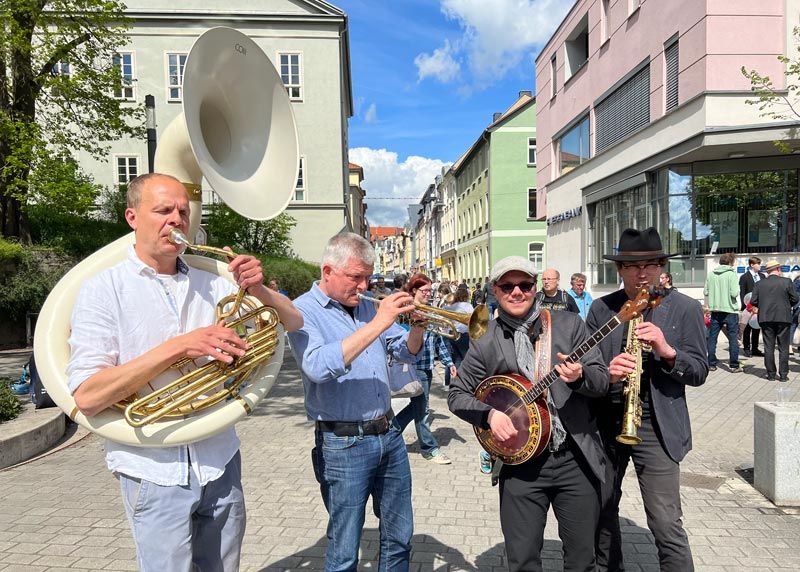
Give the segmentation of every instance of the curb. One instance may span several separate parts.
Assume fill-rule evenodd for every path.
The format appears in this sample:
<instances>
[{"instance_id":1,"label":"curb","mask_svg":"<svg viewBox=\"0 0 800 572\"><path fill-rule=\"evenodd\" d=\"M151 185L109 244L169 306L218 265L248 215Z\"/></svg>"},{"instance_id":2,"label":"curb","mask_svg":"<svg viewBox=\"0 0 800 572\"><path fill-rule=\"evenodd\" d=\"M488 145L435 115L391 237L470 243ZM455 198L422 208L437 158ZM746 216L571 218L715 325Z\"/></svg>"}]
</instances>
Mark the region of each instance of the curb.
<instances>
[{"instance_id":1,"label":"curb","mask_svg":"<svg viewBox=\"0 0 800 572\"><path fill-rule=\"evenodd\" d=\"M66 427L66 415L57 407L30 412L24 419L14 420L14 426L10 430L0 432L0 469L15 465L31 458L51 447L59 441L65 433Z\"/></svg>"}]
</instances>

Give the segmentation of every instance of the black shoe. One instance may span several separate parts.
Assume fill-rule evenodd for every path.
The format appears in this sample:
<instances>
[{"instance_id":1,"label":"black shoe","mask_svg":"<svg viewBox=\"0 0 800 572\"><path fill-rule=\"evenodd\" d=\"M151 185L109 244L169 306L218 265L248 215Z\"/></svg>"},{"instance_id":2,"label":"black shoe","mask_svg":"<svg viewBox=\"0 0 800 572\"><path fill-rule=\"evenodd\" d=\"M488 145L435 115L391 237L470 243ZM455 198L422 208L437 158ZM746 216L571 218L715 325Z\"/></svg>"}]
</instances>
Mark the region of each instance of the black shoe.
<instances>
[{"instance_id":1,"label":"black shoe","mask_svg":"<svg viewBox=\"0 0 800 572\"><path fill-rule=\"evenodd\" d=\"M762 376L764 378L762 379L772 380L770 381L775 380L775 376L776 375L767 373Z\"/></svg>"},{"instance_id":2,"label":"black shoe","mask_svg":"<svg viewBox=\"0 0 800 572\"><path fill-rule=\"evenodd\" d=\"M710 365L709 367L709 371L715 371L717 370L717 366L713 365Z\"/></svg>"},{"instance_id":3,"label":"black shoe","mask_svg":"<svg viewBox=\"0 0 800 572\"><path fill-rule=\"evenodd\" d=\"M748 349L744 349L743 351L743 355L746 357L752 357L752 353Z\"/></svg>"},{"instance_id":4,"label":"black shoe","mask_svg":"<svg viewBox=\"0 0 800 572\"><path fill-rule=\"evenodd\" d=\"M755 350L752 350L752 356L761 357L765 356L763 355L765 354L761 351L757 349L753 349Z\"/></svg>"},{"instance_id":5,"label":"black shoe","mask_svg":"<svg viewBox=\"0 0 800 572\"><path fill-rule=\"evenodd\" d=\"M788 382L789 379L788 376L781 376L779 379L779 381L784 382Z\"/></svg>"}]
</instances>

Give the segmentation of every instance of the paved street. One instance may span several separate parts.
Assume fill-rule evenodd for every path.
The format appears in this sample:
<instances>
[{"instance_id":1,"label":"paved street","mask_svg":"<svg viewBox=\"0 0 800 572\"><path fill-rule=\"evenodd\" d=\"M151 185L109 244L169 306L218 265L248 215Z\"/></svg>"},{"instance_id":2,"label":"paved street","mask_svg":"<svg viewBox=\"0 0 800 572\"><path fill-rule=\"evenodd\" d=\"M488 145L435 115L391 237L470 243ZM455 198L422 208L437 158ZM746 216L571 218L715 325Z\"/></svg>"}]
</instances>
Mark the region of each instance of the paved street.
<instances>
[{"instance_id":1,"label":"paved street","mask_svg":"<svg viewBox=\"0 0 800 572\"><path fill-rule=\"evenodd\" d=\"M722 365L702 388L688 390L696 447L682 465L685 519L698 571L800 569L800 517L797 510L776 508L751 487L753 451L753 402L773 400L776 383L748 374L729 374ZM92 434L70 447L30 463L0 473L0 570L135 570L134 550L115 479L105 468L100 439ZM248 527L242 557L243 570L300 570L323 568L326 516L313 475L309 456L313 432L304 415L298 369L289 356L278 384L254 414L236 427L243 441L244 483L248 506ZM438 466L422 459L414 445L409 446L414 483L415 532L412 570L506 570L498 518L497 491L478 470L478 446L469 426L448 414L440 375L432 396L433 428L444 450L453 460L453 466ZM657 570L655 548L647 528L635 480L629 472L623 502L625 553L630 570ZM378 546L377 521L369 516L362 544L362 570L374 570ZM561 546L551 513L545 547L546 569L561 570ZM800 362L793 360L789 386L793 400L799 386ZM763 359L753 358L744 371L763 374ZM410 426L407 441L413 441L413 430Z\"/></svg>"}]
</instances>

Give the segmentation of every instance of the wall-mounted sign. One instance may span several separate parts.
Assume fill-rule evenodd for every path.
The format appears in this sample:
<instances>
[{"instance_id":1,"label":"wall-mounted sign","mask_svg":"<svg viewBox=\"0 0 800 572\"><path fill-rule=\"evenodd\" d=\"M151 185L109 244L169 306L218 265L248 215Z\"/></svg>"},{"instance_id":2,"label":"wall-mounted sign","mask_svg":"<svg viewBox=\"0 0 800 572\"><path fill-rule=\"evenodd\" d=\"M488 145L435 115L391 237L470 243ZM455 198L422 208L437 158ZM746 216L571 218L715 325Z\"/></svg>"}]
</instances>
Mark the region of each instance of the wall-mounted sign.
<instances>
[{"instance_id":1,"label":"wall-mounted sign","mask_svg":"<svg viewBox=\"0 0 800 572\"><path fill-rule=\"evenodd\" d=\"M568 210L548 218L547 217L547 222L548 226L574 218L580 216L582 212L582 206L578 206L578 207Z\"/></svg>"}]
</instances>

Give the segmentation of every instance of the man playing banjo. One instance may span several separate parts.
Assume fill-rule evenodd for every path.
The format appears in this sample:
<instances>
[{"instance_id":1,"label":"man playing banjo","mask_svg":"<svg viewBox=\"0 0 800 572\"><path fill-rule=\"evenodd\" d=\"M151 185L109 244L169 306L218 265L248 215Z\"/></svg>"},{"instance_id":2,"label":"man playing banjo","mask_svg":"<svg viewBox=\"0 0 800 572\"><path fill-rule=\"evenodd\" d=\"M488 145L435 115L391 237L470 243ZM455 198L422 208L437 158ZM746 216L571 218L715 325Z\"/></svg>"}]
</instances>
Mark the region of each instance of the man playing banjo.
<instances>
[{"instance_id":1,"label":"man playing banjo","mask_svg":"<svg viewBox=\"0 0 800 572\"><path fill-rule=\"evenodd\" d=\"M594 538L599 512L599 488L606 472L606 460L597 426L591 413L591 398L604 396L608 388L608 374L597 350L591 350L577 363L564 362L566 356L586 338L586 328L578 314L559 311L551 311L552 331L550 337L534 302L537 271L531 262L519 256L511 256L496 262L489 278L500 308L497 320L490 321L487 334L472 343L456 378L452 380L448 403L453 413L477 427L490 430L494 439L501 443L509 441L517 435L517 430L507 414L477 399L473 393L482 380L496 374L520 374L532 382L535 378L534 361L539 364L540 373L548 373L551 360L560 377L547 392L547 403L552 419L552 435L549 444L540 455L520 464L503 466L499 474L501 527L504 534L509 570L541 570L541 554L548 508L552 502L564 548L564 571L595 570ZM549 336L550 352L545 351Z\"/></svg>"},{"instance_id":2,"label":"man playing banjo","mask_svg":"<svg viewBox=\"0 0 800 572\"><path fill-rule=\"evenodd\" d=\"M83 285L74 306L69 343L72 350L67 372L77 408L90 417L144 388L156 388L175 377L167 369L180 358L208 357L228 364L245 353L247 344L231 329L215 323L216 302L238 289L229 280L189 266L179 256L183 249L168 239L172 228L187 234L189 225L189 200L184 186L172 176L155 173L140 176L128 184L126 219L135 232L135 245L130 247L127 259L93 277ZM212 437L183 446L153 448L129 446L109 440L106 444L106 462L120 482L123 500L136 545L139 569L143 571L180 570L237 570L245 525L245 509L242 491L239 441L232 427ZM276 311L288 331L302 327L303 318L288 299L265 287L260 262L252 256L239 255L228 265L239 286Z\"/></svg>"}]
</instances>

